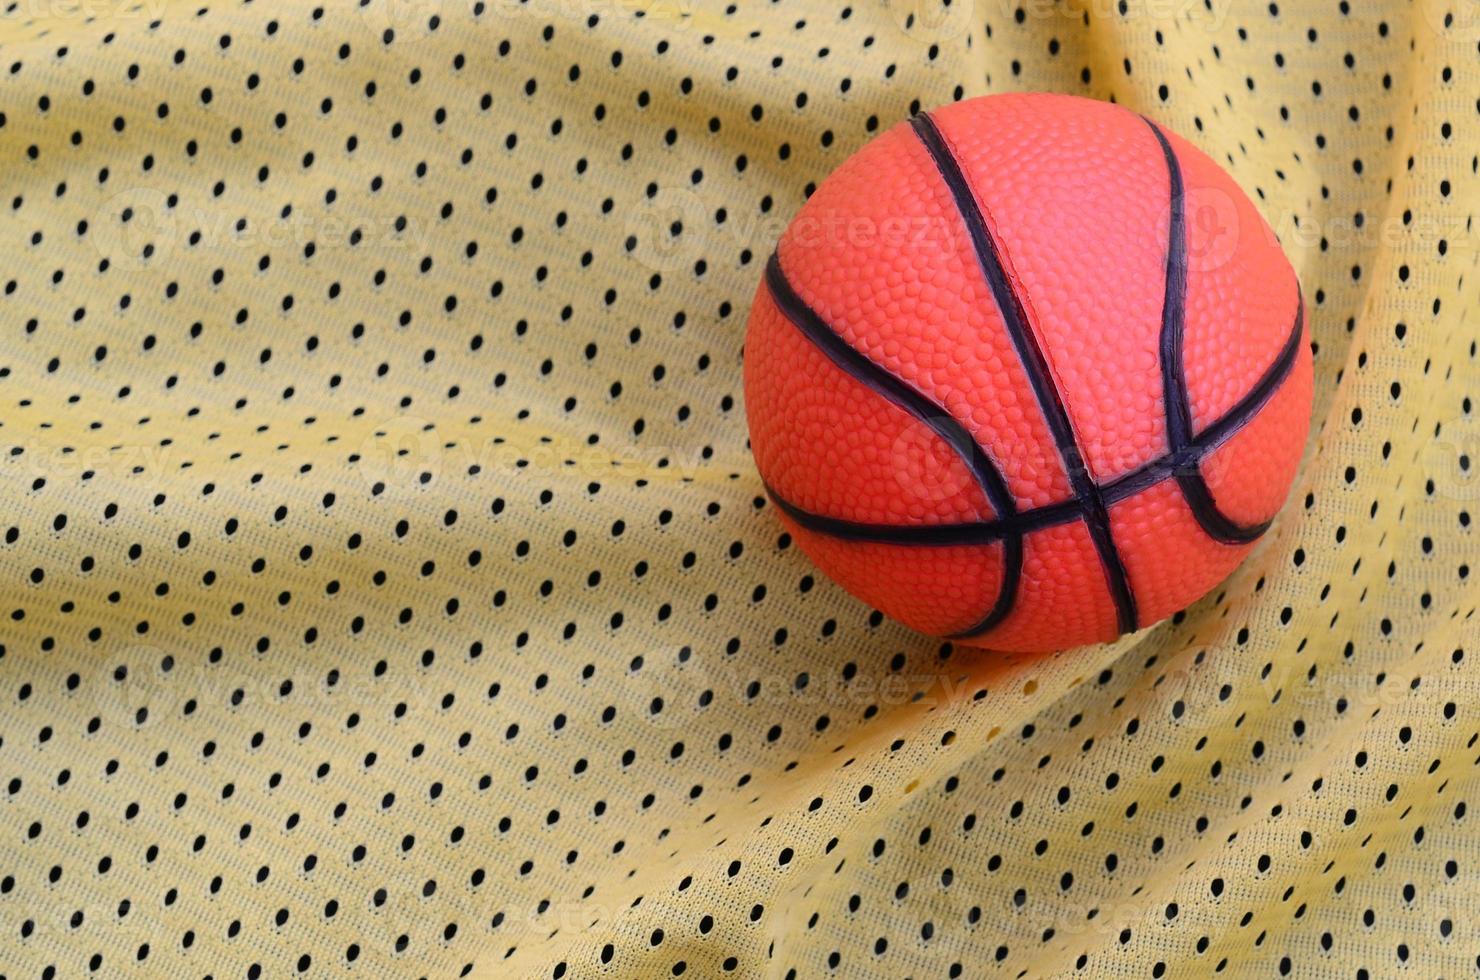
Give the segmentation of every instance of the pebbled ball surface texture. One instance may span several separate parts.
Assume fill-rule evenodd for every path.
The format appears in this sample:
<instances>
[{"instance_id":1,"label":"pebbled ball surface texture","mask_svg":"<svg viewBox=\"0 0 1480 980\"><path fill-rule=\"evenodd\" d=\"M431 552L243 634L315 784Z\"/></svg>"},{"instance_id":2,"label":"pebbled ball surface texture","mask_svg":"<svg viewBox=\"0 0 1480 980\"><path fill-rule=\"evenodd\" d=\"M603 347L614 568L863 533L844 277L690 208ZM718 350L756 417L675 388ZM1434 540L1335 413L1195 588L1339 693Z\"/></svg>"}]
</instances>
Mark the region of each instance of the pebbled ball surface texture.
<instances>
[{"instance_id":1,"label":"pebbled ball surface texture","mask_svg":"<svg viewBox=\"0 0 1480 980\"><path fill-rule=\"evenodd\" d=\"M1064 95L995 95L950 105L888 130L846 161L818 188L783 235L752 308L746 340L745 396L756 463L785 525L818 567L859 598L916 629L979 646L1018 651L1062 649L1150 625L1200 598L1241 562L1288 495L1307 435L1312 381L1298 283L1269 226L1230 177L1190 143L1121 107Z\"/></svg>"}]
</instances>

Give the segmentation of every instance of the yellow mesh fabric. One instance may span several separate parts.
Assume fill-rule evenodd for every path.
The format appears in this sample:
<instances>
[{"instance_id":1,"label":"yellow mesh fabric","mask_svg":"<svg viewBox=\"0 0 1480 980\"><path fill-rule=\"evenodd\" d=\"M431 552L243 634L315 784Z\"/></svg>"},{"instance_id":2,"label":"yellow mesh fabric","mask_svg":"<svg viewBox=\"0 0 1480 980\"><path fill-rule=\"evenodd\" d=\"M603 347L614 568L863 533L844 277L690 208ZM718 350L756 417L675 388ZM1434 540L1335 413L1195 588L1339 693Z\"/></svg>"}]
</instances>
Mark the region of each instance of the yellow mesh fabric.
<instances>
[{"instance_id":1,"label":"yellow mesh fabric","mask_svg":"<svg viewBox=\"0 0 1480 980\"><path fill-rule=\"evenodd\" d=\"M0 973L7 977L580 976L942 977L1469 974L1480 946L1475 579L1477 97L1480 8L1465 0L1236 4L1221 0L1014 0L955 3L644 0L286 4L17 0L0 19L0 445L0 623ZM874 133L924 106L1013 89L1050 89L1121 101L1187 135L1230 170L1279 232L1303 280L1316 356L1316 408L1306 460L1287 508L1246 564L1205 602L1117 645L1016 660L939 644L889 624L817 575L782 532L749 461L739 380L746 311L772 241L818 181Z\"/></svg>"}]
</instances>

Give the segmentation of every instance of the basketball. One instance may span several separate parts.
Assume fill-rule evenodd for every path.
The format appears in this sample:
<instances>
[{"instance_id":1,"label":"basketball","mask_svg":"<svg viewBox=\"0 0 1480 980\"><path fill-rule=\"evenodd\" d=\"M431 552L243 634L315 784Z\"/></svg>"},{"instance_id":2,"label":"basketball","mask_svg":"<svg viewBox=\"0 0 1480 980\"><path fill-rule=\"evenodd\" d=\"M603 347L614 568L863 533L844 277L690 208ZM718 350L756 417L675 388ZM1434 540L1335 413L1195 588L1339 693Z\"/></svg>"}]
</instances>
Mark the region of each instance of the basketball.
<instances>
[{"instance_id":1,"label":"basketball","mask_svg":"<svg viewBox=\"0 0 1480 980\"><path fill-rule=\"evenodd\" d=\"M1164 126L1120 106L1056 94L1015 94L976 98L919 114L874 138L823 180L781 236L756 293L745 338L744 389L752 450L766 491L788 533L818 568L863 602L921 632L1003 651L1047 651L1106 641L1156 623L1201 598L1226 578L1270 527L1293 482L1310 424L1312 368L1299 283L1270 226L1220 165Z\"/></svg>"}]
</instances>

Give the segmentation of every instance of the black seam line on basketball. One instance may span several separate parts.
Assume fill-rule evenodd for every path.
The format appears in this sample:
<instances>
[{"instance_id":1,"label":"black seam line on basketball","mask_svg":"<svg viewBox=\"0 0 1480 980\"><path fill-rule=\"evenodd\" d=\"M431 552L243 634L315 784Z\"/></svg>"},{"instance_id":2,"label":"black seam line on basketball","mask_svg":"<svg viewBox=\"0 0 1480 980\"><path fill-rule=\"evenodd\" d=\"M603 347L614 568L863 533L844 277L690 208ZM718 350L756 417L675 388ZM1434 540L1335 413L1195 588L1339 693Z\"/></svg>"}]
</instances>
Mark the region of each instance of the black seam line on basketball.
<instances>
[{"instance_id":1,"label":"black seam line on basketball","mask_svg":"<svg viewBox=\"0 0 1480 980\"><path fill-rule=\"evenodd\" d=\"M1016 513L1016 503L1002 475L984 449L948 411L849 344L794 290L782 269L778 255L774 252L766 265L765 278L771 297L788 321L839 368L937 433L962 461L999 517L1010 517ZM1003 620L1015 604L1022 569L1023 549L1020 533L1003 536L1003 572L996 599L980 620L956 637L976 635L992 628Z\"/></svg>"},{"instance_id":2,"label":"black seam line on basketball","mask_svg":"<svg viewBox=\"0 0 1480 980\"><path fill-rule=\"evenodd\" d=\"M1180 453L1191 441L1192 421L1184 354L1185 316L1188 271L1185 223L1185 188L1179 160L1165 135L1151 119L1141 116L1158 142L1168 170L1170 194L1165 286L1159 347L1167 437L1170 453ZM1254 541L1269 528L1271 520L1245 525L1238 523L1220 510L1199 466L1192 466L1187 471L1178 473L1176 479L1191 512L1202 530L1216 541L1228 544L1242 544Z\"/></svg>"},{"instance_id":3,"label":"black seam line on basketball","mask_svg":"<svg viewBox=\"0 0 1480 980\"><path fill-rule=\"evenodd\" d=\"M947 142L927 112L911 118L911 124L950 191L973 244L980 268L992 293L1062 459L1074 497L1081 501L1086 527L1100 559L1117 615L1118 633L1134 632L1138 619L1135 599L1122 561L1115 544L1105 503L1085 464L1065 408L1042 349L1027 317L1022 299L1009 282L1000 256L973 190Z\"/></svg>"},{"instance_id":4,"label":"black seam line on basketball","mask_svg":"<svg viewBox=\"0 0 1480 980\"><path fill-rule=\"evenodd\" d=\"M780 497L769 485L766 492L781 510L804 528L848 540L906 546L939 547L985 544L1074 521L1083 515L1082 502L1074 498L1018 512L1012 516L989 521L927 525L892 525L863 523L812 513ZM1265 406L1291 372L1304 337L1303 301L1298 307L1293 328L1275 361L1268 367L1248 393L1225 414L1195 435L1181 455L1166 454L1109 482L1101 488L1104 499L1114 505L1176 475L1183 468L1196 465L1243 428Z\"/></svg>"}]
</instances>

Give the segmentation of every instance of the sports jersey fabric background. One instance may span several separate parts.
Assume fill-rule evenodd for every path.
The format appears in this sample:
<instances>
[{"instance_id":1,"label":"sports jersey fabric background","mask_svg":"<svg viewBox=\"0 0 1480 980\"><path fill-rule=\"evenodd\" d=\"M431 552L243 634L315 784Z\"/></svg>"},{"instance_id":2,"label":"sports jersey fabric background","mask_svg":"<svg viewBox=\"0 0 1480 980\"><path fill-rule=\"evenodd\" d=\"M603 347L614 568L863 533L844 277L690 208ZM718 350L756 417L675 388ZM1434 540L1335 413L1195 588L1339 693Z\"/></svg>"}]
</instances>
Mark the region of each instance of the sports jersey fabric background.
<instances>
[{"instance_id":1,"label":"sports jersey fabric background","mask_svg":"<svg viewBox=\"0 0 1480 980\"><path fill-rule=\"evenodd\" d=\"M1476 572L1476 233L1480 6L1468 0L1235 3L1224 0L989 0L951 3L647 0L324 3L14 0L0 18L0 444L0 975L16 977L372 977L949 976L1470 975L1480 951L1480 699ZM1312 433L1288 506L1239 572L1175 619L1110 645L1021 658L955 648L893 626L820 577L782 532L747 450L739 371L746 311L774 239L819 180L871 136L923 107L1003 90L1054 90L1118 101L1186 135L1231 171L1280 235L1305 288L1317 388Z\"/></svg>"}]
</instances>

